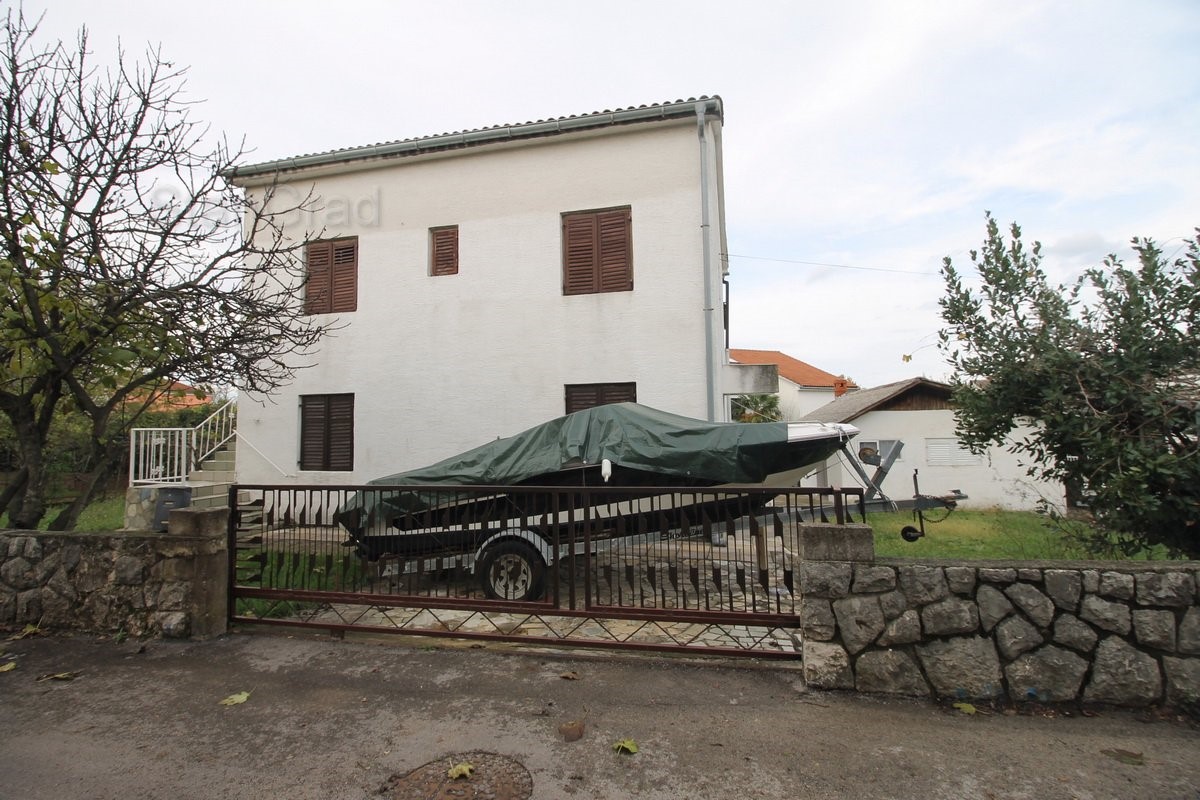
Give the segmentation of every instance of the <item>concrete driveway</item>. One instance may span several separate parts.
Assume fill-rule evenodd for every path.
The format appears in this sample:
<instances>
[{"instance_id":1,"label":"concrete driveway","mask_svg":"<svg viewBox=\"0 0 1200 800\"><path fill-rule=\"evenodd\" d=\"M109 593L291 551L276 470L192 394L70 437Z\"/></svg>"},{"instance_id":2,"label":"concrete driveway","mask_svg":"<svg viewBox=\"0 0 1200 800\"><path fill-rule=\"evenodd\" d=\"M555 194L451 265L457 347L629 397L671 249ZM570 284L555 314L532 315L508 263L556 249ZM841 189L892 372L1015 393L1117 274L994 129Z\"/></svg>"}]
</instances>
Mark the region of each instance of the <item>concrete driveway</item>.
<instances>
[{"instance_id":1,"label":"concrete driveway","mask_svg":"<svg viewBox=\"0 0 1200 800\"><path fill-rule=\"evenodd\" d=\"M527 770L533 798L918 798L922 800L1100 798L1200 799L1200 730L1193 724L1109 710L1096 716L981 713L971 716L924 702L807 691L797 670L775 663L729 662L459 645L397 637L381 641L256 632L205 642L115 642L81 637L38 637L1 643L0 665L17 665L0 675L0 797L7 800L251 798L255 800L430 797L389 779L434 761L437 774L461 752L482 751L510 757ZM583 720L583 738L565 742L558 726ZM637 755L613 753L612 743L628 737L637 742ZM224 707L218 701L242 690L252 692L246 703ZM36 679L63 672L79 673L73 680Z\"/></svg>"}]
</instances>

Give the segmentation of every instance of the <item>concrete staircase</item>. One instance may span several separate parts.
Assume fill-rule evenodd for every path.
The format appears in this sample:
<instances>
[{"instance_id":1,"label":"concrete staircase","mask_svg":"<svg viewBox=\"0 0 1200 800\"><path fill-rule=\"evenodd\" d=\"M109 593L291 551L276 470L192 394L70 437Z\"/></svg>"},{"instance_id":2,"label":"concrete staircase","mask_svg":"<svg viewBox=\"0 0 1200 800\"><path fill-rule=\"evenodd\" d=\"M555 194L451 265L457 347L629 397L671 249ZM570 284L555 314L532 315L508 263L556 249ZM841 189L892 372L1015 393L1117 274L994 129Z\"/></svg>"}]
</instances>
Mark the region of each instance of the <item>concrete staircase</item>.
<instances>
[{"instance_id":1,"label":"concrete staircase","mask_svg":"<svg viewBox=\"0 0 1200 800\"><path fill-rule=\"evenodd\" d=\"M192 486L191 506L195 508L228 508L228 491L235 478L236 448L237 437L233 437L224 445L201 463L199 468L189 473L186 485Z\"/></svg>"}]
</instances>

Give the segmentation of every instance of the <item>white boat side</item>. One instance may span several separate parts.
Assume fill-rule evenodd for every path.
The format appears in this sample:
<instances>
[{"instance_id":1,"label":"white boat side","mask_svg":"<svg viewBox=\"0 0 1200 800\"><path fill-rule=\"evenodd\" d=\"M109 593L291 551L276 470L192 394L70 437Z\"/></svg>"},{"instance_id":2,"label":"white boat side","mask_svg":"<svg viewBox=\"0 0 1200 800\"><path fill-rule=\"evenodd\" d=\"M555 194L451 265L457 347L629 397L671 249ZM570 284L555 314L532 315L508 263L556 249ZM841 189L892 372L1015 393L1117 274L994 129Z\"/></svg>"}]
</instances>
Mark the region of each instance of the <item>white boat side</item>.
<instances>
[{"instance_id":1,"label":"white boat side","mask_svg":"<svg viewBox=\"0 0 1200 800\"><path fill-rule=\"evenodd\" d=\"M796 422L787 424L787 442L795 442L824 439L835 435L844 441L857 435L861 432L857 427L844 423Z\"/></svg>"}]
</instances>

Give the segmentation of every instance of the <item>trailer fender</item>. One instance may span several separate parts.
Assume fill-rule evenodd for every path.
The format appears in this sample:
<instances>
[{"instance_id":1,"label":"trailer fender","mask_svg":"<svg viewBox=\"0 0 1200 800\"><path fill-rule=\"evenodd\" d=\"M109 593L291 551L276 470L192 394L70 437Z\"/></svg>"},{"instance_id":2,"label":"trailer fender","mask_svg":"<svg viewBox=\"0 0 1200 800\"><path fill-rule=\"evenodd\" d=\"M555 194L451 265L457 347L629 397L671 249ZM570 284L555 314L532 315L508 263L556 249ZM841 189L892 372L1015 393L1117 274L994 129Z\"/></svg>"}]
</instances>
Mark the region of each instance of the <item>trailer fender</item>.
<instances>
[{"instance_id":1,"label":"trailer fender","mask_svg":"<svg viewBox=\"0 0 1200 800\"><path fill-rule=\"evenodd\" d=\"M554 564L555 559L552 549L541 536L524 529L509 528L500 531L486 539L477 549L474 554L472 567L473 571L483 560L483 554L492 546L498 542L506 540L520 540L526 542L537 551L546 565Z\"/></svg>"}]
</instances>

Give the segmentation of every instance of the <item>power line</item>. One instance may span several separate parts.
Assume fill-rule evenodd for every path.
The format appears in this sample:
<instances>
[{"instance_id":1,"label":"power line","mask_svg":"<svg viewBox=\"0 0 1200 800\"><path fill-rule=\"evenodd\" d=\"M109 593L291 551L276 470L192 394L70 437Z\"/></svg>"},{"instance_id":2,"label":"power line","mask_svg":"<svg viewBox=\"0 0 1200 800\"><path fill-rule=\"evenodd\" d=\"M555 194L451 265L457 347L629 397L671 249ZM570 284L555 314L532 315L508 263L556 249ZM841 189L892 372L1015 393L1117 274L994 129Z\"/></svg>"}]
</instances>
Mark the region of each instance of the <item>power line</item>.
<instances>
[{"instance_id":1,"label":"power line","mask_svg":"<svg viewBox=\"0 0 1200 800\"><path fill-rule=\"evenodd\" d=\"M891 268L862 266L780 258L754 256L735 254L725 254L727 258L738 258L743 259L798 264L822 267L902 274L909 275L938 275L938 272L920 271L914 271Z\"/></svg>"}]
</instances>

